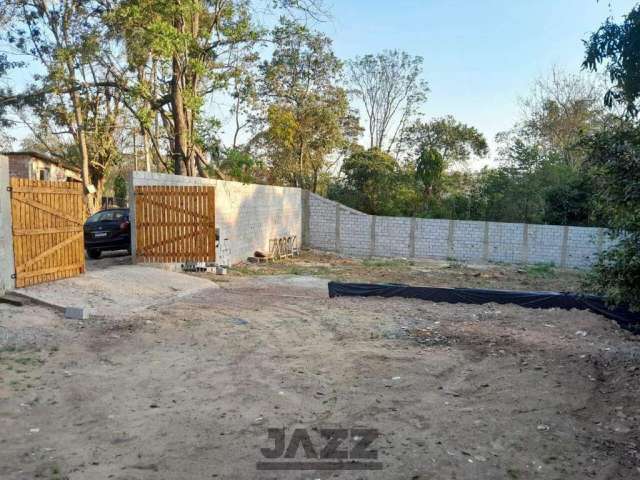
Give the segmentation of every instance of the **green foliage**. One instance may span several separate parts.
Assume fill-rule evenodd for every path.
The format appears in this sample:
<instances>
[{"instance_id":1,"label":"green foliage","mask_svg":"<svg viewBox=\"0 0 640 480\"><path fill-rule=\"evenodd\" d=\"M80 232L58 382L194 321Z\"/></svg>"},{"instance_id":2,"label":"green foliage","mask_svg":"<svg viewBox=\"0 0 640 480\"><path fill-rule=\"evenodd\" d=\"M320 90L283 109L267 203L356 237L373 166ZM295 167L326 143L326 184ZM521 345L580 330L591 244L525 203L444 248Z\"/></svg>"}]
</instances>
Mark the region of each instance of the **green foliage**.
<instances>
[{"instance_id":1,"label":"green foliage","mask_svg":"<svg viewBox=\"0 0 640 480\"><path fill-rule=\"evenodd\" d=\"M600 64L606 64L605 69L613 85L606 94L604 100L606 106L611 107L616 103L624 106L630 115L636 116L638 112L637 100L640 96L640 76L639 72L640 58L640 3L632 9L621 24L615 23L612 19L608 19L585 43L586 51L583 67L595 71Z\"/></svg>"},{"instance_id":2,"label":"green foliage","mask_svg":"<svg viewBox=\"0 0 640 480\"><path fill-rule=\"evenodd\" d=\"M452 219L575 225L605 224L605 216L597 216L593 210L591 172L587 167L568 164L563 157L552 152L546 152L537 145L528 144L520 137L504 137L505 144L500 150L500 166L493 168L485 168L479 172L445 171L442 158L437 150L423 150L415 166L410 162L401 166L396 163L376 161L370 158L372 151L355 154L344 163L342 172L346 175L342 182L331 186L329 196L350 206L370 213ZM374 188L374 183L379 183L381 188Z\"/></svg>"},{"instance_id":3,"label":"green foliage","mask_svg":"<svg viewBox=\"0 0 640 480\"><path fill-rule=\"evenodd\" d=\"M465 164L473 154L483 158L488 152L488 145L484 136L475 128L462 123L456 120L451 116L442 117L427 122L417 121L407 129L403 140L410 153L414 151L420 153L426 150L433 150L439 153L447 167L457 164Z\"/></svg>"},{"instance_id":4,"label":"green foliage","mask_svg":"<svg viewBox=\"0 0 640 480\"><path fill-rule=\"evenodd\" d=\"M123 200L127 198L127 185L126 181L123 176L120 174L115 177L113 184L114 197L121 205Z\"/></svg>"},{"instance_id":5,"label":"green foliage","mask_svg":"<svg viewBox=\"0 0 640 480\"><path fill-rule=\"evenodd\" d=\"M586 171L578 172L568 169L563 169L567 175L559 179L555 179L554 183L547 187L545 192L544 223L562 225L586 226L597 220L594 215L592 198L593 196L591 176Z\"/></svg>"},{"instance_id":6,"label":"green foliage","mask_svg":"<svg viewBox=\"0 0 640 480\"><path fill-rule=\"evenodd\" d=\"M608 218L611 226L614 230L614 239L617 243L601 255L591 275L589 286L605 296L614 304L627 303L636 310L640 310L640 128L636 125L626 125L612 131L605 131L593 136L585 142L590 150L590 161L596 173L594 177L597 209L603 217Z\"/></svg>"},{"instance_id":7,"label":"green foliage","mask_svg":"<svg viewBox=\"0 0 640 480\"><path fill-rule=\"evenodd\" d=\"M356 208L371 214L390 214L396 178L397 162L389 155L375 147L368 150L361 150L354 153L343 162L342 169L345 187L359 197L359 204Z\"/></svg>"},{"instance_id":8,"label":"green foliage","mask_svg":"<svg viewBox=\"0 0 640 480\"><path fill-rule=\"evenodd\" d=\"M265 143L265 148L271 163L273 181L306 188L316 192L321 173L327 168L327 156L351 144L358 131L357 120L350 113L346 91L336 84L343 65L331 50L331 40L323 34L311 31L304 26L281 17L280 23L273 31L274 52L271 60L261 65L262 79L259 95L263 99L266 129L261 135Z\"/></svg>"},{"instance_id":9,"label":"green foliage","mask_svg":"<svg viewBox=\"0 0 640 480\"><path fill-rule=\"evenodd\" d=\"M422 182L425 187L425 197L432 197L442 178L446 165L443 157L438 151L433 148L425 148L420 154L417 164L416 173L418 179Z\"/></svg>"},{"instance_id":10,"label":"green foliage","mask_svg":"<svg viewBox=\"0 0 640 480\"><path fill-rule=\"evenodd\" d=\"M263 165L249 154L248 152L235 149L232 149L226 152L224 159L219 165L220 169L231 179L246 183L257 183L263 170Z\"/></svg>"},{"instance_id":11,"label":"green foliage","mask_svg":"<svg viewBox=\"0 0 640 480\"><path fill-rule=\"evenodd\" d=\"M529 265L525 267L525 271L529 276L537 278L547 278L552 277L555 273L555 265L552 263L536 263L538 264Z\"/></svg>"},{"instance_id":12,"label":"green foliage","mask_svg":"<svg viewBox=\"0 0 640 480\"><path fill-rule=\"evenodd\" d=\"M203 140L196 135L206 97L227 87L229 80L239 77L245 58L254 56L252 48L264 32L253 22L249 2L245 0L192 0L179 2L163 0L122 0L105 15L111 35L125 45L129 69L138 73L134 81L131 77L119 78L124 83L134 83L137 87L125 89L135 116L142 125L148 124L147 116L138 115L138 111L150 108L161 118L171 140L169 144L175 173L204 174L205 157L198 143ZM155 78L158 71L164 78Z\"/></svg>"}]
</instances>

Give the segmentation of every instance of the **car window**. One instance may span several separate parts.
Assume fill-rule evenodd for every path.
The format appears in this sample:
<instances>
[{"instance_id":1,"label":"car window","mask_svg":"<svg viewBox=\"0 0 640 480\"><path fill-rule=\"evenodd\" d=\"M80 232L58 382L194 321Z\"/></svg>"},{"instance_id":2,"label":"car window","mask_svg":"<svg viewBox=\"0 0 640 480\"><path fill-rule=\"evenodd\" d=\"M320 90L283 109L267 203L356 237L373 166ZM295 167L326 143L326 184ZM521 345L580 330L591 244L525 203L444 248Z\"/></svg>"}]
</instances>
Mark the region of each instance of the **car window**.
<instances>
[{"instance_id":1,"label":"car window","mask_svg":"<svg viewBox=\"0 0 640 480\"><path fill-rule=\"evenodd\" d=\"M87 219L87 223L95 223L103 221L107 220L106 219L110 214L110 212L98 212Z\"/></svg>"},{"instance_id":2,"label":"car window","mask_svg":"<svg viewBox=\"0 0 640 480\"><path fill-rule=\"evenodd\" d=\"M127 220L128 218L127 212L115 210L109 210L96 213L87 219L87 223L92 223L112 221L118 221Z\"/></svg>"}]
</instances>

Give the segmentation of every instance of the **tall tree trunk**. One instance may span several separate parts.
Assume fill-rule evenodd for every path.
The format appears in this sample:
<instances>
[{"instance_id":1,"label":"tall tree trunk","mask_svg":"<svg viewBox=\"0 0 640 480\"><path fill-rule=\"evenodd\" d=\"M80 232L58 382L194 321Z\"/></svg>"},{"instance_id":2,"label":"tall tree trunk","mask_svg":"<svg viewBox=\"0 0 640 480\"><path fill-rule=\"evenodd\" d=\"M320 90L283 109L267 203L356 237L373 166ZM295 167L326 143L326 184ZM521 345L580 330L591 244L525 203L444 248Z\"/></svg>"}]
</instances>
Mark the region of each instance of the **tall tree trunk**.
<instances>
[{"instance_id":1,"label":"tall tree trunk","mask_svg":"<svg viewBox=\"0 0 640 480\"><path fill-rule=\"evenodd\" d=\"M151 157L149 145L149 138L148 133L146 129L142 129L143 141L143 145L146 171L150 173L152 169L151 166Z\"/></svg>"},{"instance_id":2,"label":"tall tree trunk","mask_svg":"<svg viewBox=\"0 0 640 480\"><path fill-rule=\"evenodd\" d=\"M81 162L81 170L82 180L85 192L88 213L92 214L99 209L97 202L95 188L91 182L89 167L89 155L84 123L84 116L82 110L81 101L78 92L74 91L71 95L75 124L76 122L76 141L80 150ZM71 73L73 81L76 81L72 73Z\"/></svg>"},{"instance_id":3,"label":"tall tree trunk","mask_svg":"<svg viewBox=\"0 0 640 480\"><path fill-rule=\"evenodd\" d=\"M174 57L172 64L171 99L174 124L173 139L174 174L179 175L183 175L184 167L187 161L188 151L187 133L188 129L187 120L185 115L183 90L182 85L183 77L181 68L179 64L179 59Z\"/></svg>"}]
</instances>

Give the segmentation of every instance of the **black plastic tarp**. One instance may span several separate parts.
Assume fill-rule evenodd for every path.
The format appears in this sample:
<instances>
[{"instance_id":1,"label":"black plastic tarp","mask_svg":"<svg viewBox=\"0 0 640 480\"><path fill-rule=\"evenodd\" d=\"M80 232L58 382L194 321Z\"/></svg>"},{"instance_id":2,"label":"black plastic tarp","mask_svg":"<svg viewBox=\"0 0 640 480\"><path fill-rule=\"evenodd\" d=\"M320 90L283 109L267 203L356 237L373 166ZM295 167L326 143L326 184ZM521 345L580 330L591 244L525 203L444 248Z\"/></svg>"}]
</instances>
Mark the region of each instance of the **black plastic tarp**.
<instances>
[{"instance_id":1,"label":"black plastic tarp","mask_svg":"<svg viewBox=\"0 0 640 480\"><path fill-rule=\"evenodd\" d=\"M489 303L512 304L527 308L558 308L568 310L573 309L588 310L614 320L622 327L636 334L640 334L640 314L621 307L610 309L602 298L594 295L580 295L571 293L518 291L462 288L428 287L411 286L399 284L370 284L329 282L329 297L344 296L361 296L396 297L413 298L448 303L483 304Z\"/></svg>"}]
</instances>

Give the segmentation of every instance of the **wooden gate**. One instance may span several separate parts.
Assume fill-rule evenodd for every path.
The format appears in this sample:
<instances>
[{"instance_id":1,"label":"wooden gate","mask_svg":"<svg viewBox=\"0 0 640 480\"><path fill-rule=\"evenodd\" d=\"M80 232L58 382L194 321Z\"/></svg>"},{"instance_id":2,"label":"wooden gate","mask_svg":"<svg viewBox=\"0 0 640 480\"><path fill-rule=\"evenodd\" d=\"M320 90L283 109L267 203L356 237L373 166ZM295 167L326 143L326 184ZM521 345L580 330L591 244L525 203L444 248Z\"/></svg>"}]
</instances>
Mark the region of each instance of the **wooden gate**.
<instances>
[{"instance_id":1,"label":"wooden gate","mask_svg":"<svg viewBox=\"0 0 640 480\"><path fill-rule=\"evenodd\" d=\"M136 255L139 260L145 262L175 262L198 261L211 262L215 261L215 189L211 187L180 187L158 186L135 187L136 208L135 213L136 245Z\"/></svg>"},{"instance_id":2,"label":"wooden gate","mask_svg":"<svg viewBox=\"0 0 640 480\"><path fill-rule=\"evenodd\" d=\"M12 177L10 181L13 243L14 249L16 287L22 287L78 275L85 271L85 262L83 236L84 208L82 185L74 182L54 182L30 180Z\"/></svg>"}]
</instances>

